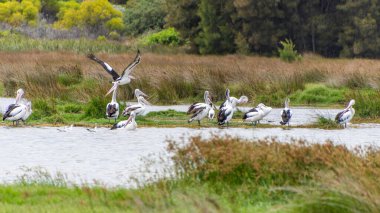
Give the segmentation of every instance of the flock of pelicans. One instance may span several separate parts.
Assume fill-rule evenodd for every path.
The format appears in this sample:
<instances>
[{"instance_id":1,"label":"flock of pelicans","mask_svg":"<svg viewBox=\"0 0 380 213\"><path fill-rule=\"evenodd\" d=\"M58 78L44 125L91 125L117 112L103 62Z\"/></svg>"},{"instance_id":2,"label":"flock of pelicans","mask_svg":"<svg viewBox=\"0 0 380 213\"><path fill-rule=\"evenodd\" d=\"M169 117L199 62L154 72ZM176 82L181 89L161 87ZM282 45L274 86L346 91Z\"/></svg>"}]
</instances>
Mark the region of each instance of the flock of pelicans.
<instances>
[{"instance_id":1,"label":"flock of pelicans","mask_svg":"<svg viewBox=\"0 0 380 213\"><path fill-rule=\"evenodd\" d=\"M108 119L114 119L115 122L111 129L125 129L132 130L137 128L137 124L135 120L136 116L141 115L145 112L146 106L151 104L144 98L149 97L139 89L135 89L134 94L137 100L137 104L127 106L121 115L130 117L126 120L116 123L119 116L119 105L116 99L118 86L129 84L132 79L136 79L130 74L133 70L141 61L140 51L138 51L134 61L126 67L120 76L109 64L99 59L93 54L89 54L88 58L100 64L113 78L113 85L106 95L113 93L111 102L106 105L106 115ZM8 106L7 110L3 115L3 120L13 121L17 126L21 120L24 124L32 112L32 102L23 98L24 93L24 89L19 89L16 96L15 103ZM228 125L232 118L234 113L237 109L237 105L249 102L247 97L242 95L239 99L230 96L230 90L226 88L225 96L225 100L218 109L217 120L219 125ZM209 92L205 90L204 97L204 103L195 103L190 106L187 112L192 117L187 122L197 121L199 125L202 119L207 118L214 119L216 107L212 102ZM272 108L260 103L258 106L251 109L243 115L243 120L247 122L251 122L255 125L271 112ZM355 110L352 106L355 104L355 100L351 100L346 108L338 113L335 118L336 122L346 127L355 114ZM287 97L284 108L281 112L281 119L280 124L289 126L293 113L289 106L290 101Z\"/></svg>"}]
</instances>

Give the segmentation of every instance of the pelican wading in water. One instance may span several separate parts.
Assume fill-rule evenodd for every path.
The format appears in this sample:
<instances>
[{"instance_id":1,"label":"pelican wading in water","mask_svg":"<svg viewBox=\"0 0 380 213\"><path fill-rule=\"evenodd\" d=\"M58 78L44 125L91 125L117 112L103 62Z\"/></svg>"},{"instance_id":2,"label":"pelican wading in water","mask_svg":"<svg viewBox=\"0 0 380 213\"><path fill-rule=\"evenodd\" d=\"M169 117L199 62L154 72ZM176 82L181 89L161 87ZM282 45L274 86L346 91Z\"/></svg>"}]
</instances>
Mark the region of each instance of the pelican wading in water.
<instances>
[{"instance_id":1,"label":"pelican wading in water","mask_svg":"<svg viewBox=\"0 0 380 213\"><path fill-rule=\"evenodd\" d=\"M229 122L232 118L233 117L234 109L232 101L230 95L230 90L228 89L226 89L226 100L222 105L220 110L218 114L218 125L222 125L227 124L227 128Z\"/></svg>"},{"instance_id":2,"label":"pelican wading in water","mask_svg":"<svg viewBox=\"0 0 380 213\"><path fill-rule=\"evenodd\" d=\"M88 58L98 63L111 75L112 75L113 81L113 87L108 91L106 95L110 94L113 91L118 87L116 86L124 85L130 83L131 79L135 78L131 75L130 75L134 68L141 62L141 57L139 49L133 62L126 67L121 75L121 76L107 63L99 59L93 54L88 54Z\"/></svg>"},{"instance_id":3,"label":"pelican wading in water","mask_svg":"<svg viewBox=\"0 0 380 213\"><path fill-rule=\"evenodd\" d=\"M343 125L345 129L347 126L347 122L348 124L353 117L355 113L355 109L352 107L355 103L355 101L356 100L352 99L344 110L340 112L336 115L335 120L338 124Z\"/></svg>"},{"instance_id":4,"label":"pelican wading in water","mask_svg":"<svg viewBox=\"0 0 380 213\"><path fill-rule=\"evenodd\" d=\"M106 115L109 120L111 119L115 119L115 123L119 115L119 105L117 101L116 102L117 92L117 86L113 91L112 99L110 103L107 104L106 109Z\"/></svg>"},{"instance_id":5,"label":"pelican wading in water","mask_svg":"<svg viewBox=\"0 0 380 213\"><path fill-rule=\"evenodd\" d=\"M290 100L288 97L285 101L284 105L284 109L282 110L281 115L282 121L279 123L282 125L286 125L286 123L289 127L290 125L290 119L292 118L292 114L293 114L291 109L289 107Z\"/></svg>"},{"instance_id":6,"label":"pelican wading in water","mask_svg":"<svg viewBox=\"0 0 380 213\"><path fill-rule=\"evenodd\" d=\"M234 110L235 111L238 109L236 108L238 104L243 104L248 102L248 97L246 96L242 96L238 99L235 97L230 97L229 100L230 98L230 103ZM219 108L220 110L227 105L227 100L225 100L221 105Z\"/></svg>"},{"instance_id":7,"label":"pelican wading in water","mask_svg":"<svg viewBox=\"0 0 380 213\"><path fill-rule=\"evenodd\" d=\"M136 115L135 112L131 112L129 117L128 120L122 121L121 121L117 123L112 126L111 130L119 129L134 130L137 128L137 124L135 120Z\"/></svg>"},{"instance_id":8,"label":"pelican wading in water","mask_svg":"<svg viewBox=\"0 0 380 213\"><path fill-rule=\"evenodd\" d=\"M204 95L204 99L205 103L199 103L197 102L192 104L189 108L187 112L187 114L192 114L191 118L188 121L188 123L190 123L195 120L198 121L198 125L200 126L200 121L204 118L208 116L209 112L212 107L212 103L210 98L209 96L209 92L207 91L205 91Z\"/></svg>"},{"instance_id":9,"label":"pelican wading in water","mask_svg":"<svg viewBox=\"0 0 380 213\"><path fill-rule=\"evenodd\" d=\"M134 93L138 103L136 104L127 106L124 110L122 114L125 116L130 115L131 112L135 112L136 116L144 114L146 107L147 106L152 104L146 100L145 97L149 97L147 95L140 90L136 88Z\"/></svg>"},{"instance_id":10,"label":"pelican wading in water","mask_svg":"<svg viewBox=\"0 0 380 213\"><path fill-rule=\"evenodd\" d=\"M253 108L247 112L243 115L243 120L245 121L252 122L252 123L255 127L259 121L265 116L264 109L265 109L265 105L263 105L259 104L257 107Z\"/></svg>"},{"instance_id":11,"label":"pelican wading in water","mask_svg":"<svg viewBox=\"0 0 380 213\"><path fill-rule=\"evenodd\" d=\"M9 105L6 111L3 116L3 121L7 120L13 122L13 125L15 121L17 126L20 120L22 120L23 122L29 117L28 106L27 107L28 103L30 107L30 114L31 112L31 103L29 102L28 101L27 105L21 102L25 102L25 100L23 100L24 90L22 89L18 89L16 95L17 93L16 97L15 104L13 104Z\"/></svg>"}]
</instances>

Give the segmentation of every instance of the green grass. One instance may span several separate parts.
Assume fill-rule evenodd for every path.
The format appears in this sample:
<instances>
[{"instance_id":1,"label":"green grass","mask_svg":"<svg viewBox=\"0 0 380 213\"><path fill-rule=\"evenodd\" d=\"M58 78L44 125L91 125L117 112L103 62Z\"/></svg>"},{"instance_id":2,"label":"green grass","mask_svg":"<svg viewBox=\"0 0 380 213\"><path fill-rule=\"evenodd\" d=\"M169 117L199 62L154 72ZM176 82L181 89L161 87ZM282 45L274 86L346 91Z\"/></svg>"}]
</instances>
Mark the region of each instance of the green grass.
<instances>
[{"instance_id":1,"label":"green grass","mask_svg":"<svg viewBox=\"0 0 380 213\"><path fill-rule=\"evenodd\" d=\"M32 178L24 178L20 182L8 185L0 185L0 211L5 212L290 212L321 212L332 213L336 212L351 213L357 212L370 213L380 211L380 188L378 184L380 153L375 147L364 150L359 147L350 151L346 147L329 142L318 144L301 141L281 142L274 139L260 140L245 140L228 137L223 138L215 137L204 141L198 136L185 141L168 141L167 149L175 165L170 166L160 161L156 162L167 168L171 168L169 178L159 178L147 184L140 183L138 187L133 189L119 188L108 188L100 186L83 186L67 185L60 174L54 177L44 172L39 172ZM146 169L151 169L148 161Z\"/></svg>"},{"instance_id":2,"label":"green grass","mask_svg":"<svg viewBox=\"0 0 380 213\"><path fill-rule=\"evenodd\" d=\"M326 105L330 104L344 103L347 99L345 95L346 91L346 89L340 88L342 89L337 89L328 87L322 84L307 84L304 90L300 91L300 90L294 93L290 96L291 100L296 104L308 104L306 105L315 104L319 104Z\"/></svg>"}]
</instances>

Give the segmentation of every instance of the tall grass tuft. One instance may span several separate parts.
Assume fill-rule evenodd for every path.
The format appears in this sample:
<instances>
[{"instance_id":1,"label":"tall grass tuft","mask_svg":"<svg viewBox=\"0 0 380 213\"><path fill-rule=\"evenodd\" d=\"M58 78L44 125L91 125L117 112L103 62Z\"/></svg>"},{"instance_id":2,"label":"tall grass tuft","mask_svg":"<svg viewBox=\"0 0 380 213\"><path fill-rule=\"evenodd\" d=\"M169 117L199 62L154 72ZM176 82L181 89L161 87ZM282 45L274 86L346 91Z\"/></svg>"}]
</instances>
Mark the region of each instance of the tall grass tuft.
<instances>
[{"instance_id":1,"label":"tall grass tuft","mask_svg":"<svg viewBox=\"0 0 380 213\"><path fill-rule=\"evenodd\" d=\"M348 93L347 97L351 99L355 99L355 104L353 107L355 108L355 112L361 117L368 118L375 118L380 116L380 93L379 91L367 90L361 90L359 91L355 91Z\"/></svg>"}]
</instances>

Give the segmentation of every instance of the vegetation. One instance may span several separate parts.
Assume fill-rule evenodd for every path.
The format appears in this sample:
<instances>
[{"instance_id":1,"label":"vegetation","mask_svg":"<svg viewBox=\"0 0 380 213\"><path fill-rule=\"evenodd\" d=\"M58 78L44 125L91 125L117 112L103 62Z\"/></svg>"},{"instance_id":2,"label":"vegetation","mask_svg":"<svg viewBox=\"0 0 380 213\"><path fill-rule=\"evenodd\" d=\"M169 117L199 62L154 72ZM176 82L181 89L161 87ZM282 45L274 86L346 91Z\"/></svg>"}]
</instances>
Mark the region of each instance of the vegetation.
<instances>
[{"instance_id":1,"label":"vegetation","mask_svg":"<svg viewBox=\"0 0 380 213\"><path fill-rule=\"evenodd\" d=\"M301 57L297 52L295 49L295 46L291 40L287 39L284 40L286 41L280 41L280 43L282 46L283 47L278 49L279 55L281 59L287 62L292 62L296 60L300 60L301 58Z\"/></svg>"},{"instance_id":2,"label":"vegetation","mask_svg":"<svg viewBox=\"0 0 380 213\"><path fill-rule=\"evenodd\" d=\"M139 187L135 189L78 186L69 186L62 175L50 176L43 172L39 172L36 178L23 177L19 183L0 186L2 196L1 207L4 211L15 212L23 211L34 212L49 211L72 212L91 212L95 211L110 212L184 212L210 211L217 212L321 212L378 212L380 208L378 201L380 195L377 178L380 174L378 166L379 160L379 151L375 148L358 148L350 150L343 146L327 142L323 144L310 144L304 141L293 141L289 143L280 142L274 139L247 141L235 138L223 138L215 137L209 140L203 140L196 136L185 143L170 141L168 145L174 164L174 168L167 165L166 173L159 175L147 183L139 183Z\"/></svg>"}]
</instances>

